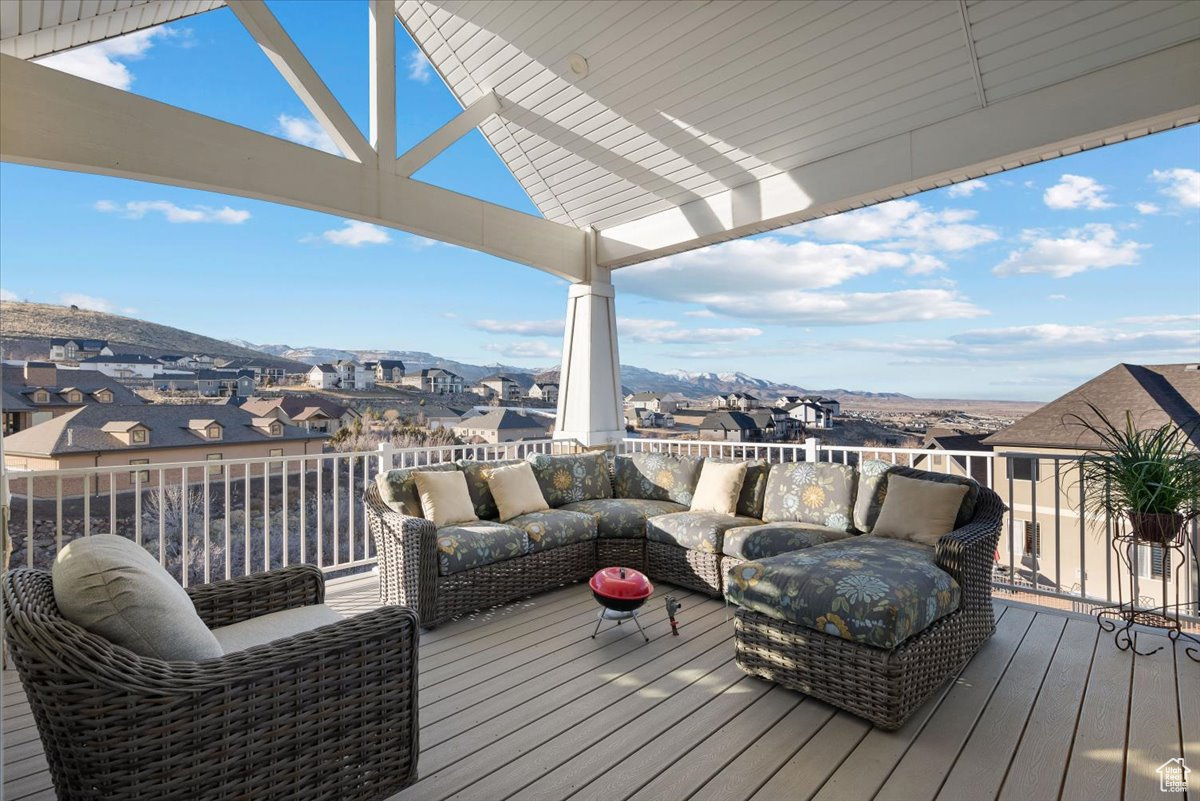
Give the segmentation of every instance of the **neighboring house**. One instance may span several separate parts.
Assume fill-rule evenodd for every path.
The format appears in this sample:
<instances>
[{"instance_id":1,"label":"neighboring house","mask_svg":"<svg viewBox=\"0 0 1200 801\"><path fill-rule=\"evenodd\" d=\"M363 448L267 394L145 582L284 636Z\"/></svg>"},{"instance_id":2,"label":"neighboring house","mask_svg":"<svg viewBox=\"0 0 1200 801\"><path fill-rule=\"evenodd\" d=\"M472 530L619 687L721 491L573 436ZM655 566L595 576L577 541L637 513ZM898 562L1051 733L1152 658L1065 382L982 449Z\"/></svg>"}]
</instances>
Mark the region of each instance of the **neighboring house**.
<instances>
[{"instance_id":1,"label":"neighboring house","mask_svg":"<svg viewBox=\"0 0 1200 801\"><path fill-rule=\"evenodd\" d=\"M202 396L217 397L249 397L254 393L256 386L256 381L252 370L224 370L202 369L195 372L195 383L197 392Z\"/></svg>"},{"instance_id":2,"label":"neighboring house","mask_svg":"<svg viewBox=\"0 0 1200 801\"><path fill-rule=\"evenodd\" d=\"M79 370L97 371L114 378L151 378L161 373L164 368L163 364L154 358L139 354L115 354L111 355L96 355L79 361Z\"/></svg>"},{"instance_id":3,"label":"neighboring house","mask_svg":"<svg viewBox=\"0 0 1200 801\"><path fill-rule=\"evenodd\" d=\"M761 440L761 432L756 421L748 413L736 411L721 410L709 413L700 424L698 430L698 437L702 440L707 440L737 442L747 442Z\"/></svg>"},{"instance_id":4,"label":"neighboring house","mask_svg":"<svg viewBox=\"0 0 1200 801\"><path fill-rule=\"evenodd\" d=\"M426 427L431 430L442 429L452 429L460 423L468 410L442 406L434 404L428 404L419 408L419 416L424 419Z\"/></svg>"},{"instance_id":5,"label":"neighboring house","mask_svg":"<svg viewBox=\"0 0 1200 801\"><path fill-rule=\"evenodd\" d=\"M240 408L258 417L281 416L284 421L314 432L334 433L341 428L351 424L361 415L353 408L336 403L329 399L321 396L290 393L278 398L249 398L241 404Z\"/></svg>"},{"instance_id":6,"label":"neighboring house","mask_svg":"<svg viewBox=\"0 0 1200 801\"><path fill-rule=\"evenodd\" d=\"M415 374L406 374L403 379L404 385L434 394L461 394L464 390L464 382L462 377L450 371L439 368L426 368Z\"/></svg>"},{"instance_id":7,"label":"neighboring house","mask_svg":"<svg viewBox=\"0 0 1200 801\"><path fill-rule=\"evenodd\" d=\"M337 387L339 379L338 371L331 364L319 364L313 366L308 373L307 379L307 383L311 386L322 389L332 389Z\"/></svg>"},{"instance_id":8,"label":"neighboring house","mask_svg":"<svg viewBox=\"0 0 1200 801\"><path fill-rule=\"evenodd\" d=\"M526 414L509 409L496 409L481 415L464 420L451 428L454 434L468 441L481 441L493 444L532 439L542 439L548 436L548 424L543 417Z\"/></svg>"},{"instance_id":9,"label":"neighboring house","mask_svg":"<svg viewBox=\"0 0 1200 801\"><path fill-rule=\"evenodd\" d=\"M216 360L215 365L218 369L243 371L247 370L251 372L256 383L271 385L282 383L286 376L286 369L276 366L269 366L255 359L238 357L240 358L224 358Z\"/></svg>"},{"instance_id":10,"label":"neighboring house","mask_svg":"<svg viewBox=\"0 0 1200 801\"><path fill-rule=\"evenodd\" d=\"M143 399L116 380L99 372L60 368L49 362L28 362L23 365L4 365L2 371L0 404L3 414L3 435L12 434L90 404L143 405Z\"/></svg>"},{"instance_id":11,"label":"neighboring house","mask_svg":"<svg viewBox=\"0 0 1200 801\"><path fill-rule=\"evenodd\" d=\"M522 395L520 383L508 376L495 374L481 379L477 384L485 390L483 396L491 398L498 398L504 401L519 401Z\"/></svg>"},{"instance_id":12,"label":"neighboring house","mask_svg":"<svg viewBox=\"0 0 1200 801\"><path fill-rule=\"evenodd\" d=\"M353 360L340 360L332 366L337 372L339 388L346 390L369 390L375 387L375 375L374 371Z\"/></svg>"},{"instance_id":13,"label":"neighboring house","mask_svg":"<svg viewBox=\"0 0 1200 801\"><path fill-rule=\"evenodd\" d=\"M49 360L55 362L75 362L95 356L112 356L113 352L105 340L95 339L69 338L50 338L49 343Z\"/></svg>"},{"instance_id":14,"label":"neighboring house","mask_svg":"<svg viewBox=\"0 0 1200 801\"><path fill-rule=\"evenodd\" d=\"M807 399L783 408L791 418L802 424L806 429L821 428L832 428L835 413L817 400Z\"/></svg>"},{"instance_id":15,"label":"neighboring house","mask_svg":"<svg viewBox=\"0 0 1200 801\"><path fill-rule=\"evenodd\" d=\"M830 416L840 416L840 402L832 398L824 397L810 396L805 400L814 400L822 406Z\"/></svg>"},{"instance_id":16,"label":"neighboring house","mask_svg":"<svg viewBox=\"0 0 1200 801\"><path fill-rule=\"evenodd\" d=\"M724 408L746 411L759 407L759 398L748 393L738 392L734 392L724 396Z\"/></svg>"},{"instance_id":17,"label":"neighboring house","mask_svg":"<svg viewBox=\"0 0 1200 801\"><path fill-rule=\"evenodd\" d=\"M670 429L675 427L675 419L672 414L659 412L643 408L638 408L633 410L636 416L636 425L640 428L666 428Z\"/></svg>"},{"instance_id":18,"label":"neighboring house","mask_svg":"<svg viewBox=\"0 0 1200 801\"><path fill-rule=\"evenodd\" d=\"M789 407L803 400L803 396L797 395L781 395L774 405L778 408Z\"/></svg>"},{"instance_id":19,"label":"neighboring house","mask_svg":"<svg viewBox=\"0 0 1200 801\"><path fill-rule=\"evenodd\" d=\"M1080 509L1080 492L1088 489L1078 484L1078 457L1103 444L1084 428L1071 422L1075 414L1093 422L1096 418L1086 404L1091 403L1118 425L1122 425L1128 411L1139 428L1151 428L1170 422L1191 433L1193 446L1200 448L1200 364L1142 365L1119 364L981 442L995 451L993 486L1012 510L1012 559L1017 568L1032 572L1035 562L1039 575L1059 578L1063 590L1078 589L1086 578L1088 594L1103 594L1107 583L1106 570L1117 561L1108 546L1107 522ZM1138 553L1138 594L1162 603L1162 579L1166 573L1168 597L1173 598L1178 561L1166 559L1162 546L1140 545ZM1001 564L1008 565L1010 533L1007 523L999 544ZM1055 546L1056 520L1060 537ZM1125 580L1114 574L1111 581Z\"/></svg>"},{"instance_id":20,"label":"neighboring house","mask_svg":"<svg viewBox=\"0 0 1200 801\"><path fill-rule=\"evenodd\" d=\"M679 402L676 398L659 393L647 392L632 393L625 401L635 409L645 409L656 412L672 413L678 410Z\"/></svg>"},{"instance_id":21,"label":"neighboring house","mask_svg":"<svg viewBox=\"0 0 1200 801\"><path fill-rule=\"evenodd\" d=\"M403 362L399 360L379 360L374 366L375 379L377 383L385 383L398 384L402 383L405 376L405 367Z\"/></svg>"},{"instance_id":22,"label":"neighboring house","mask_svg":"<svg viewBox=\"0 0 1200 801\"><path fill-rule=\"evenodd\" d=\"M983 441L990 435L984 434L965 434L943 429L933 429L927 432L924 448L932 452L930 456L919 456L914 460L913 467L927 470L964 476L968 475L982 485L989 486L993 483L989 481L993 447ZM962 452L978 452L979 456L956 455L952 456L943 455L945 451Z\"/></svg>"},{"instance_id":23,"label":"neighboring house","mask_svg":"<svg viewBox=\"0 0 1200 801\"><path fill-rule=\"evenodd\" d=\"M6 469L53 470L89 467L130 466L130 471L115 473L117 490L157 485L158 473L152 469L157 464L313 454L322 452L326 435L306 431L273 418L256 417L234 405L192 404L145 404L138 407L92 404L4 438ZM198 482L204 473L211 477L223 475L223 466L217 464L205 470L190 470L190 478ZM35 480L34 495L45 497L56 492L51 479L42 487ZM178 485L182 477L179 470L165 471L164 481ZM251 467L251 474L262 474L262 466ZM243 469L235 466L236 476L241 479Z\"/></svg>"},{"instance_id":24,"label":"neighboring house","mask_svg":"<svg viewBox=\"0 0 1200 801\"><path fill-rule=\"evenodd\" d=\"M551 382L535 382L530 388L527 395L530 399L552 404L557 403L559 387L557 383Z\"/></svg>"}]
</instances>

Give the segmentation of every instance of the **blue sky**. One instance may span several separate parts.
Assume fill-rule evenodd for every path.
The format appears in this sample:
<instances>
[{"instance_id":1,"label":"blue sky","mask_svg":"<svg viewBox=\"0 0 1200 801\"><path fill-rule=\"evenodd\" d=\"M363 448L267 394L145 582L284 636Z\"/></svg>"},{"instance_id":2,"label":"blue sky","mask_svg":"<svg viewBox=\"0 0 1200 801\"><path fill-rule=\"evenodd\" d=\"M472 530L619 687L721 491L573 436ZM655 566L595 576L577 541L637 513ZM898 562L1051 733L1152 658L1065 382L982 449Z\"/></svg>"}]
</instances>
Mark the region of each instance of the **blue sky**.
<instances>
[{"instance_id":1,"label":"blue sky","mask_svg":"<svg viewBox=\"0 0 1200 801\"><path fill-rule=\"evenodd\" d=\"M1118 362L1200 361L1200 127L1193 126L988 177L977 181L616 272L622 362L658 370L737 371L815 389L839 387L934 397L1050 399ZM0 170L0 284L4 297L84 305L136 316L212 336L304 346L422 350L465 361L547 367L558 361L567 284L552 276L483 254L317 213L249 200L123 180L3 164ZM50 64L142 95L315 147L333 146L230 12L224 9L57 57ZM368 121L365 3L272 2L270 6L362 130ZM483 138L475 131L418 173L416 178L533 214L536 210ZM460 107L398 27L398 145L404 150L450 119Z\"/></svg>"}]
</instances>

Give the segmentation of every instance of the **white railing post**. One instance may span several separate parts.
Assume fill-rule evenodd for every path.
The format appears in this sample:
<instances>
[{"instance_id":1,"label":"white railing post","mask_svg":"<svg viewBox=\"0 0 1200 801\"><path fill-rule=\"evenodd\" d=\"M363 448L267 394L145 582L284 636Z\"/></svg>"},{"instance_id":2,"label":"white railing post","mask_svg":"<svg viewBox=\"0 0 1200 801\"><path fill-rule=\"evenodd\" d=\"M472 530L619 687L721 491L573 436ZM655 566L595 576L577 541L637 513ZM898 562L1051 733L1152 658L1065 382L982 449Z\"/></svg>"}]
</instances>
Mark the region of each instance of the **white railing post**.
<instances>
[{"instance_id":1,"label":"white railing post","mask_svg":"<svg viewBox=\"0 0 1200 801\"><path fill-rule=\"evenodd\" d=\"M395 448L388 440L387 442L381 442L378 446L379 473L385 473L393 467L394 463L394 456Z\"/></svg>"},{"instance_id":2,"label":"white railing post","mask_svg":"<svg viewBox=\"0 0 1200 801\"><path fill-rule=\"evenodd\" d=\"M819 452L820 448L820 440L816 437L810 437L805 439L804 448L805 446L805 461L812 463L818 462L820 458Z\"/></svg>"}]
</instances>

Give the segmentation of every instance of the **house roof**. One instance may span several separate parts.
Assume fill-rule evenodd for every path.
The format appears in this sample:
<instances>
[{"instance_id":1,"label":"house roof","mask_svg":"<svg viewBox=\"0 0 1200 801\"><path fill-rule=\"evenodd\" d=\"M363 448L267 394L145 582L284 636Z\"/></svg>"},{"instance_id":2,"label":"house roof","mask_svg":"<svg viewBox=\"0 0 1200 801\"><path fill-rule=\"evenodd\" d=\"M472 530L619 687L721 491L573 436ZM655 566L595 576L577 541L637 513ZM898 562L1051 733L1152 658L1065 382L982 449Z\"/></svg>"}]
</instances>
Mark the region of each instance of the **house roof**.
<instances>
[{"instance_id":1,"label":"house roof","mask_svg":"<svg viewBox=\"0 0 1200 801\"><path fill-rule=\"evenodd\" d=\"M391 370L397 368L404 369L404 363L400 360L380 360L374 364L385 370Z\"/></svg>"},{"instance_id":2,"label":"house roof","mask_svg":"<svg viewBox=\"0 0 1200 801\"><path fill-rule=\"evenodd\" d=\"M96 392L107 390L113 394L113 405L143 405L145 401L118 381L97 371L57 369L56 373L58 384L53 386L37 385L26 382L23 367L14 365L4 365L2 377L3 391L0 395L0 406L5 411L24 411L54 407L71 407L79 405L69 403L61 393L69 386L78 389L85 394L85 402L94 401ZM25 395L37 388L46 389L50 396L49 403L32 405Z\"/></svg>"},{"instance_id":3,"label":"house roof","mask_svg":"<svg viewBox=\"0 0 1200 801\"><path fill-rule=\"evenodd\" d=\"M662 396L658 393L650 392L638 392L631 395L629 399L631 402L644 401L661 400Z\"/></svg>"},{"instance_id":4,"label":"house roof","mask_svg":"<svg viewBox=\"0 0 1200 801\"><path fill-rule=\"evenodd\" d=\"M87 338L50 338L50 346L61 346L73 342L79 347L86 350L94 350L98 351L108 346L107 340Z\"/></svg>"},{"instance_id":5,"label":"house roof","mask_svg":"<svg viewBox=\"0 0 1200 801\"><path fill-rule=\"evenodd\" d=\"M123 353L110 356L99 355L90 357L81 361L81 363L90 364L103 364L107 363L120 364L136 364L159 365L158 359L141 354L129 354Z\"/></svg>"},{"instance_id":6,"label":"house roof","mask_svg":"<svg viewBox=\"0 0 1200 801\"><path fill-rule=\"evenodd\" d=\"M15 433L3 439L6 452L22 455L55 456L63 454L188 447L213 447L217 442L203 439L193 428L194 423L201 422L200 431L213 421L221 424L224 428L220 444L254 443L281 440L307 440L323 438L325 434L311 433L294 426L285 426L281 437L270 437L254 427L252 415L234 405L192 404L151 404L135 407L93 404ZM150 443L127 445L110 432L127 430L139 425L151 429Z\"/></svg>"},{"instance_id":7,"label":"house roof","mask_svg":"<svg viewBox=\"0 0 1200 801\"><path fill-rule=\"evenodd\" d=\"M483 383L496 382L517 384L518 382L514 379L506 375L500 374L492 374L479 380L479 383Z\"/></svg>"},{"instance_id":8,"label":"house roof","mask_svg":"<svg viewBox=\"0 0 1200 801\"><path fill-rule=\"evenodd\" d=\"M755 430L760 428L756 420L747 413L735 411L723 410L709 413L700 424L699 429L704 430L715 430L738 431Z\"/></svg>"},{"instance_id":9,"label":"house roof","mask_svg":"<svg viewBox=\"0 0 1200 801\"><path fill-rule=\"evenodd\" d=\"M1151 428L1170 422L1191 432L1193 443L1200 447L1200 371L1195 364L1135 365L1121 363L1023 418L1007 428L986 438L985 442L994 447L1028 446L1077 449L1099 447L1100 440L1071 419L1074 414L1093 422L1097 420L1086 404L1093 404L1116 425L1123 425L1128 410L1138 428Z\"/></svg>"},{"instance_id":10,"label":"house roof","mask_svg":"<svg viewBox=\"0 0 1200 801\"><path fill-rule=\"evenodd\" d=\"M547 430L548 426L542 419L536 416L524 414L510 409L495 409L477 417L471 418L469 422L469 428L498 431L505 430L538 429Z\"/></svg>"},{"instance_id":11,"label":"house roof","mask_svg":"<svg viewBox=\"0 0 1200 801\"><path fill-rule=\"evenodd\" d=\"M322 373L331 374L336 374L337 372L336 368L332 365L325 363L322 364L314 365L309 372L316 370Z\"/></svg>"},{"instance_id":12,"label":"house roof","mask_svg":"<svg viewBox=\"0 0 1200 801\"><path fill-rule=\"evenodd\" d=\"M443 368L425 368L421 370L420 376L432 378L436 377L445 377L453 379L461 379L461 376Z\"/></svg>"},{"instance_id":13,"label":"house roof","mask_svg":"<svg viewBox=\"0 0 1200 801\"><path fill-rule=\"evenodd\" d=\"M273 409L281 409L291 420L306 420L315 417L317 411L332 419L338 419L347 413L348 407L321 396L296 393L290 393L280 397L272 398L251 397L241 404L242 409L256 416L264 416Z\"/></svg>"}]
</instances>

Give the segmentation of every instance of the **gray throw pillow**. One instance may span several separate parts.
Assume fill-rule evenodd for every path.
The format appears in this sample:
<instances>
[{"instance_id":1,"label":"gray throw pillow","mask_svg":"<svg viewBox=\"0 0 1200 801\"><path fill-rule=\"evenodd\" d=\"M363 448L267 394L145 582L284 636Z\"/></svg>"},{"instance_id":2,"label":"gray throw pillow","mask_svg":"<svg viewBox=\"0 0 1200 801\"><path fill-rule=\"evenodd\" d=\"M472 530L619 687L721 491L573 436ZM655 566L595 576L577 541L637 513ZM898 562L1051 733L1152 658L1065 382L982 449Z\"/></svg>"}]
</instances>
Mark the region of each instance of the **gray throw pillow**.
<instances>
[{"instance_id":1,"label":"gray throw pillow","mask_svg":"<svg viewBox=\"0 0 1200 801\"><path fill-rule=\"evenodd\" d=\"M59 554L52 568L52 587L56 603L63 617L87 630L139 655L169 661L197 661L221 657L224 651L215 637L199 616L188 594L146 550L130 540L110 534L100 534L71 541Z\"/></svg>"}]
</instances>

